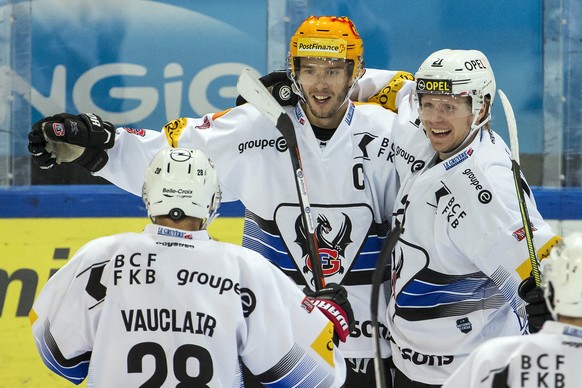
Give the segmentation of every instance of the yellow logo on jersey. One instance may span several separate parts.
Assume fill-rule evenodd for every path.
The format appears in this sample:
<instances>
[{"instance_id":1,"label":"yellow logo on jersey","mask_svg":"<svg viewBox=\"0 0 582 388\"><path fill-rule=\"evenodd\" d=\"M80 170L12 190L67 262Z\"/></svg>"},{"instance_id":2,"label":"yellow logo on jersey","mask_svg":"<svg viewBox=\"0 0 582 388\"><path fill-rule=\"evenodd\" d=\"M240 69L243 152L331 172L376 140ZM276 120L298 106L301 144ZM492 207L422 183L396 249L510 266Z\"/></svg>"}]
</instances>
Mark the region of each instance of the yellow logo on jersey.
<instances>
[{"instance_id":1,"label":"yellow logo on jersey","mask_svg":"<svg viewBox=\"0 0 582 388\"><path fill-rule=\"evenodd\" d=\"M537 251L537 256L540 261L547 258L552 248L558 244L561 240L561 237L556 235L549 240L541 247ZM521 263L516 269L517 274L518 273L522 280L529 276L532 270L531 262L529 258Z\"/></svg>"},{"instance_id":2,"label":"yellow logo on jersey","mask_svg":"<svg viewBox=\"0 0 582 388\"><path fill-rule=\"evenodd\" d=\"M397 103L396 99L399 91L404 87L406 81L413 81L414 77L411 73L400 71L398 71L386 85L379 91L374 95L368 99L368 102L371 102L379 104L385 108L397 113Z\"/></svg>"},{"instance_id":3,"label":"yellow logo on jersey","mask_svg":"<svg viewBox=\"0 0 582 388\"><path fill-rule=\"evenodd\" d=\"M330 366L334 367L334 356L333 352L334 346L333 340L334 328L332 323L328 322L326 326L311 345L311 348L325 360Z\"/></svg>"},{"instance_id":4,"label":"yellow logo on jersey","mask_svg":"<svg viewBox=\"0 0 582 388\"><path fill-rule=\"evenodd\" d=\"M174 148L178 147L178 141L180 137L182 132L186 126L187 122L187 118L180 118L171 121L164 126L163 131L165 134L169 145Z\"/></svg>"}]
</instances>

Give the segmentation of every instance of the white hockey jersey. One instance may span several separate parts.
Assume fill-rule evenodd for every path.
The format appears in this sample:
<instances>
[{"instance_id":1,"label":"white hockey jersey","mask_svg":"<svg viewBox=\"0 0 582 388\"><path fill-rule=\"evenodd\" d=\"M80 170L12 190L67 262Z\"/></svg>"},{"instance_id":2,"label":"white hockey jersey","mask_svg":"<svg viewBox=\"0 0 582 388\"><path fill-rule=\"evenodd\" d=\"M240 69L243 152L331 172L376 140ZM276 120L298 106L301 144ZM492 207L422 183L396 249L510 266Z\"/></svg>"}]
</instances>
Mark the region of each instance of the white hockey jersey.
<instances>
[{"instance_id":1,"label":"white hockey jersey","mask_svg":"<svg viewBox=\"0 0 582 388\"><path fill-rule=\"evenodd\" d=\"M89 386L101 387L178 386L239 387L242 381L239 359L266 385L275 383L279 386L339 387L345 379L345 362L332 341L333 324L307 300L302 292L276 268L256 253L236 245L212 241L206 231L189 232L151 224L141 233L126 233L97 239L83 246L73 258L50 279L36 300L30 315L37 348L46 365L56 373L77 384L84 380L90 368Z\"/></svg>"},{"instance_id":2,"label":"white hockey jersey","mask_svg":"<svg viewBox=\"0 0 582 388\"><path fill-rule=\"evenodd\" d=\"M517 336L498 338L488 341L475 350L448 379L443 388L469 387L474 388L506 388L510 387L531 388L550 387L554 388L577 387L581 385L582 379L582 370L580 362L582 358L582 328L553 321L547 321L538 333L528 336Z\"/></svg>"},{"instance_id":3,"label":"white hockey jersey","mask_svg":"<svg viewBox=\"0 0 582 388\"><path fill-rule=\"evenodd\" d=\"M301 106L285 107L295 126L310 204L326 281L342 284L347 289L355 317L356 328L346 342L341 344L342 353L348 358L373 358L373 348L370 309L371 277L386 233L396 191L396 174L387 154L391 127L395 114L375 104L350 104L341 123L325 147L321 148ZM305 234L302 227L293 171L287 146L280 132L249 103L229 110L197 119L184 118L168 123L161 132L151 130L119 129L114 148L108 150L109 162L98 174L120 187L135 194L140 195L146 167L157 151L167 145L202 149L216 164L224 201L240 200L246 208L242 245L262 254L280 268L299 285L313 286L312 274L305 249ZM383 355L389 355L389 341L382 340ZM381 294L380 307L386 306L386 298ZM387 338L385 327L381 332Z\"/></svg>"},{"instance_id":4,"label":"white hockey jersey","mask_svg":"<svg viewBox=\"0 0 582 388\"><path fill-rule=\"evenodd\" d=\"M401 183L392 221L403 225L403 231L392 257L392 295L390 299L387 318L393 342L393 356L396 367L413 380L429 384L441 385L474 348L490 338L524 333L527 327L523 301L517 295L518 284L532 271L511 169L509 151L503 140L496 133L481 130L474 140L455 155L440 162L417 118L416 107L406 103L400 107L397 123L393 128L394 143L391 150ZM528 192L526 199L539 258L545 257L558 239L536 209L534 200L524 180L524 186Z\"/></svg>"}]
</instances>

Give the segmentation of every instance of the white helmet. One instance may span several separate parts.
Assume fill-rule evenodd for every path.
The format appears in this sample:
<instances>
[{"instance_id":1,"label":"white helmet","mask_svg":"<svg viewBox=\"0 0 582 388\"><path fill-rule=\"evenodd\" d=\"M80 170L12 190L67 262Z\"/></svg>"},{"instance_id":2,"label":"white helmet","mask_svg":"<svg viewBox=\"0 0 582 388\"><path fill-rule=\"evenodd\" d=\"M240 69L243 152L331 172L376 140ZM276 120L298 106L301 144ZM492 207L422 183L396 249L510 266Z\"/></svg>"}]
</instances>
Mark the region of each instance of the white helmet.
<instances>
[{"instance_id":1,"label":"white helmet","mask_svg":"<svg viewBox=\"0 0 582 388\"><path fill-rule=\"evenodd\" d=\"M221 194L215 169L212 162L202 151L182 148L167 148L162 150L154 157L147 170L142 191L142 196L150 218L162 215L169 215L172 219L177 220L187 216L199 218L204 220L202 228L207 227L214 218L220 203Z\"/></svg>"},{"instance_id":2,"label":"white helmet","mask_svg":"<svg viewBox=\"0 0 582 388\"><path fill-rule=\"evenodd\" d=\"M488 115L477 127L478 128L485 124L491 118L491 108L494 99L496 88L495 78L487 57L481 52L477 50L458 50L444 49L432 53L421 65L415 75L416 81L416 94L447 94L465 96L470 96L472 100L472 112L475 117L473 124L475 127L477 116L485 102L485 96L490 95L490 104Z\"/></svg>"},{"instance_id":3,"label":"white helmet","mask_svg":"<svg viewBox=\"0 0 582 388\"><path fill-rule=\"evenodd\" d=\"M541 275L542 283L541 285L544 290L544 295L550 311L555 320L558 314L573 317L582 317L582 233L576 232L566 237L556 246L551 251L548 259L544 260L545 263Z\"/></svg>"}]
</instances>

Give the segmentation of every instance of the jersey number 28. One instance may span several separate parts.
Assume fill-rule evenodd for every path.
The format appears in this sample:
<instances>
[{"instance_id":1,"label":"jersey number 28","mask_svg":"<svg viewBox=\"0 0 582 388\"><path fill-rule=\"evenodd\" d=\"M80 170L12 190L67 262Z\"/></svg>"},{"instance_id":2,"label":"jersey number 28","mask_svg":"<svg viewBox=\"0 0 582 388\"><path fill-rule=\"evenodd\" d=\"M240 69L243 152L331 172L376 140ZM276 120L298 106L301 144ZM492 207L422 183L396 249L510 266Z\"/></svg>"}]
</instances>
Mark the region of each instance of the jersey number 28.
<instances>
[{"instance_id":1,"label":"jersey number 28","mask_svg":"<svg viewBox=\"0 0 582 388\"><path fill-rule=\"evenodd\" d=\"M175 388L195 387L206 387L213 377L213 365L211 355L205 348L191 344L186 344L177 348L173 356L173 371L176 378L179 382ZM127 359L128 373L143 373L143 358L148 355L153 356L155 361L155 369L153 375L139 388L158 388L162 386L167 377L168 371L168 365L165 352L163 348L160 344L152 342L143 342L132 347L128 353ZM187 374L187 362L189 358L194 358L198 360L199 366L199 374L196 376L191 376Z\"/></svg>"}]
</instances>

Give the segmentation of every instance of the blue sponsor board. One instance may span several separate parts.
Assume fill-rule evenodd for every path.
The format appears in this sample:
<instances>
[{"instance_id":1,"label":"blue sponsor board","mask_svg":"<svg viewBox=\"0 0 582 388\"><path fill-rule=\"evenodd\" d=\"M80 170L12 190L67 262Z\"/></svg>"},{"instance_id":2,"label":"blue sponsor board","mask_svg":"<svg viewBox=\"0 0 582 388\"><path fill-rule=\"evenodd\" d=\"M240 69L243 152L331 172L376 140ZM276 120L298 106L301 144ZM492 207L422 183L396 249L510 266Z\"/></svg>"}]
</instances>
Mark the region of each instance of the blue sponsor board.
<instances>
[{"instance_id":1,"label":"blue sponsor board","mask_svg":"<svg viewBox=\"0 0 582 388\"><path fill-rule=\"evenodd\" d=\"M355 21L364 40L366 65L370 67L408 70L414 73L423 59L430 53L441 48L476 48L486 53L496 74L497 85L507 93L514 107L520 128L527 128L528 134L520 139L522 153L541 153L543 145L542 114L542 23L542 0L517 0L501 4L495 0L468 2L433 0L416 0L397 2L356 2L345 0L324 0L313 2L288 0L283 21L270 21L286 24L286 36L276 35L277 42L269 41L269 6L285 7L285 2L250 0L243 3L233 0L199 2L128 0L123 2L108 0L92 2L37 0L30 2L18 2L18 6L31 8L31 75L17 68L11 70L31 86L31 122L58 112L96 112L118 125L158 129L171 119L184 116L194 117L233 106L236 95L236 78L243 67L251 67L262 73L267 72L268 48L284 45L302 19L310 14L347 15ZM493 126L506 139L505 121L500 105L495 103ZM14 156L26 154L25 146L17 146ZM19 129L16 135L25 143L26 129ZM520 15L512 19L506 15ZM24 99L30 98L23 90Z\"/></svg>"},{"instance_id":2,"label":"blue sponsor board","mask_svg":"<svg viewBox=\"0 0 582 388\"><path fill-rule=\"evenodd\" d=\"M308 2L305 7L297 6L304 0L287 0L292 4L290 18L295 27L300 23L303 17L309 14L347 16L354 21L364 41L364 54L367 67L397 69L415 73L421 63L430 53L443 48L480 50L486 54L494 71L498 88L503 90L511 101L521 130L525 135L520 137L520 148L523 153L539 154L543 152L542 98L543 92L543 0L515 0L502 2L498 0L464 1L446 0L368 1L338 0L321 0ZM508 142L504 113L498 100L494 102L492 127Z\"/></svg>"},{"instance_id":3,"label":"blue sponsor board","mask_svg":"<svg viewBox=\"0 0 582 388\"><path fill-rule=\"evenodd\" d=\"M171 119L185 116L196 117L232 106L237 95L236 80L242 68L251 67L262 73L266 72L267 54L267 10L265 1L250 0L243 3L228 0L200 2L165 2L140 0L80 2L72 0L54 1L32 1L32 67L31 84L33 92L31 99L33 122L44 116L62 112L95 112L117 125L158 129Z\"/></svg>"},{"instance_id":4,"label":"blue sponsor board","mask_svg":"<svg viewBox=\"0 0 582 388\"><path fill-rule=\"evenodd\" d=\"M89 217L146 217L146 212L144 204L141 198L126 192L112 185L35 185L37 186L0 187L0 218L34 218ZM582 188L554 188L532 187L538 209L544 218L550 220L582 220ZM226 202L221 204L219 211L221 217L244 217L244 208L241 202Z\"/></svg>"}]
</instances>

